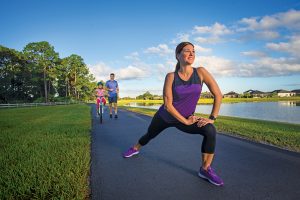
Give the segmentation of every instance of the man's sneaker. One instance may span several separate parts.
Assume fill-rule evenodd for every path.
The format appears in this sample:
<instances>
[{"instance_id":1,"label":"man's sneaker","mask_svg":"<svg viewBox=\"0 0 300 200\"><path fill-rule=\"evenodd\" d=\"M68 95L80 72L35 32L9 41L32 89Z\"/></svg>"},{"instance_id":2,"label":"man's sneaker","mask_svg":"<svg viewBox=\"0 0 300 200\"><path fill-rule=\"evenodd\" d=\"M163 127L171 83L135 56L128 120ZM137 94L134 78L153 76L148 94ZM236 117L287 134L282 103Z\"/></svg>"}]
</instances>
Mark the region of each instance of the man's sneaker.
<instances>
[{"instance_id":1,"label":"man's sneaker","mask_svg":"<svg viewBox=\"0 0 300 200\"><path fill-rule=\"evenodd\" d=\"M110 118L112 118L112 114L110 114Z\"/></svg>"},{"instance_id":2,"label":"man's sneaker","mask_svg":"<svg viewBox=\"0 0 300 200\"><path fill-rule=\"evenodd\" d=\"M118 117L118 115L116 113L114 118L117 119Z\"/></svg>"},{"instance_id":3,"label":"man's sneaker","mask_svg":"<svg viewBox=\"0 0 300 200\"><path fill-rule=\"evenodd\" d=\"M217 186L221 186L225 184L224 183L222 179L217 175L211 167L207 167L209 168L206 170L205 170L201 167L198 174L201 178L207 179L209 182Z\"/></svg>"},{"instance_id":4,"label":"man's sneaker","mask_svg":"<svg viewBox=\"0 0 300 200\"><path fill-rule=\"evenodd\" d=\"M139 154L139 151L134 149L132 146L131 148L130 148L125 152L123 153L123 157L128 158L133 156L134 155Z\"/></svg>"}]
</instances>

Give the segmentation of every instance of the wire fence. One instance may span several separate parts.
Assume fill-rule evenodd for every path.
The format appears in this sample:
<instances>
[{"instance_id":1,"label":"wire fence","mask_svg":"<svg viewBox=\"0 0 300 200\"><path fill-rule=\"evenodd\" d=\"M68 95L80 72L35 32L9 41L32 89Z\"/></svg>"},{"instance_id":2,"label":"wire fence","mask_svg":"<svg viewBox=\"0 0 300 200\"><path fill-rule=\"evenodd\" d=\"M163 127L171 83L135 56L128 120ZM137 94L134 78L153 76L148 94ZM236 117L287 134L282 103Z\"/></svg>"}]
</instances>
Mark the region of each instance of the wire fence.
<instances>
[{"instance_id":1,"label":"wire fence","mask_svg":"<svg viewBox=\"0 0 300 200\"><path fill-rule=\"evenodd\" d=\"M9 104L0 104L0 109L3 108L11 108L26 107L30 107L47 106L51 106L62 105L77 104L82 103L84 102L77 101L73 102L72 100L72 102L68 101L69 102L65 101L67 102L56 102L40 103L25 103Z\"/></svg>"}]
</instances>

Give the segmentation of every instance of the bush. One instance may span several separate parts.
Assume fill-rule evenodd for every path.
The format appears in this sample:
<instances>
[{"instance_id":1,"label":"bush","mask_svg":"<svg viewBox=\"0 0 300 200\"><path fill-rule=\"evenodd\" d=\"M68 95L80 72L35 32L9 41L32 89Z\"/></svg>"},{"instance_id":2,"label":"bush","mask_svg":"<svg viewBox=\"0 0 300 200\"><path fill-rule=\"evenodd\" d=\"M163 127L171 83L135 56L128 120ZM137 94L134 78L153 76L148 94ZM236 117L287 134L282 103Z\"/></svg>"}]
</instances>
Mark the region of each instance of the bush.
<instances>
[{"instance_id":1,"label":"bush","mask_svg":"<svg viewBox=\"0 0 300 200\"><path fill-rule=\"evenodd\" d=\"M45 103L45 98L44 97L40 97L36 99L32 102L35 103Z\"/></svg>"},{"instance_id":2,"label":"bush","mask_svg":"<svg viewBox=\"0 0 300 200\"><path fill-rule=\"evenodd\" d=\"M72 98L70 97L55 97L54 99L53 97L53 102L68 102L72 101Z\"/></svg>"}]
</instances>

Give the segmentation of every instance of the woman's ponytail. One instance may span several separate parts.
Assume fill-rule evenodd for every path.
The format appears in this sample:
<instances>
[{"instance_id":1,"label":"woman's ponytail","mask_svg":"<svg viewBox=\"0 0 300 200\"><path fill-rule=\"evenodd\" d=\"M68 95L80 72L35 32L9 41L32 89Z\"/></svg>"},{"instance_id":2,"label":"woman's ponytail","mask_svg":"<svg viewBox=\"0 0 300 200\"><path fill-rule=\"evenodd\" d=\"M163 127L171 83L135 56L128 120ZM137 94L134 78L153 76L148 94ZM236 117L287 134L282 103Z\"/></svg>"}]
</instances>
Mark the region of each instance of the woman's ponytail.
<instances>
[{"instance_id":1,"label":"woman's ponytail","mask_svg":"<svg viewBox=\"0 0 300 200\"><path fill-rule=\"evenodd\" d=\"M175 68L175 72L178 72L180 68L180 64L178 60Z\"/></svg>"}]
</instances>

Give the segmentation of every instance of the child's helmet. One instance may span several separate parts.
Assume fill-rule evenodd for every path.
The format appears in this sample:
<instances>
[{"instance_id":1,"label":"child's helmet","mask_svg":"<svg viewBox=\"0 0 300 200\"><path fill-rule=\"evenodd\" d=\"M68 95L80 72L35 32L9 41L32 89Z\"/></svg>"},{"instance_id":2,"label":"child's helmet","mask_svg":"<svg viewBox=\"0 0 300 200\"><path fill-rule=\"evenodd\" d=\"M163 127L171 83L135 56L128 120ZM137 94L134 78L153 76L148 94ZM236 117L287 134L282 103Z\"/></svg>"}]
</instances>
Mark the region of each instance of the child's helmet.
<instances>
[{"instance_id":1,"label":"child's helmet","mask_svg":"<svg viewBox=\"0 0 300 200\"><path fill-rule=\"evenodd\" d=\"M102 82L98 82L97 85L97 86L102 85L103 87L103 83Z\"/></svg>"}]
</instances>

